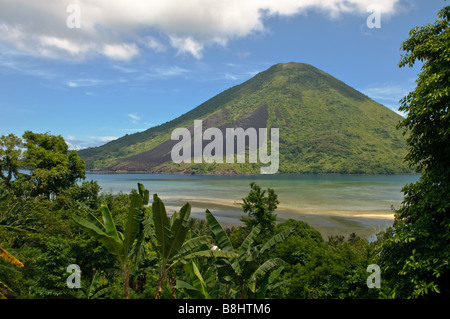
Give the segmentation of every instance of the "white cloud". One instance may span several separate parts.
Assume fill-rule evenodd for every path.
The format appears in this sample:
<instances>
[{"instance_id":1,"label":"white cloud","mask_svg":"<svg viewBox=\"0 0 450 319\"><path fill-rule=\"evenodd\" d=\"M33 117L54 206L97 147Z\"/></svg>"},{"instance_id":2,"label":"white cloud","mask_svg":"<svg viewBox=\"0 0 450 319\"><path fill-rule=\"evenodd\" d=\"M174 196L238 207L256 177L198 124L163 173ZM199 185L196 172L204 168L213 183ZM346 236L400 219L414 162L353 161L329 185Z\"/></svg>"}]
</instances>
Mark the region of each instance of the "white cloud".
<instances>
[{"instance_id":1,"label":"white cloud","mask_svg":"<svg viewBox=\"0 0 450 319\"><path fill-rule=\"evenodd\" d=\"M126 115L132 120L132 123L136 123L135 124L139 122L140 119L141 121L141 116L138 116L137 113L130 113Z\"/></svg>"},{"instance_id":2,"label":"white cloud","mask_svg":"<svg viewBox=\"0 0 450 319\"><path fill-rule=\"evenodd\" d=\"M49 80L54 79L59 77L59 74L47 68L44 68L36 62L30 54L24 53L17 50L8 48L5 46L0 44L0 68L4 72L8 72L17 73L29 75L38 77L44 79Z\"/></svg>"},{"instance_id":3,"label":"white cloud","mask_svg":"<svg viewBox=\"0 0 450 319\"><path fill-rule=\"evenodd\" d=\"M405 117L405 113L398 111L400 104L400 100L404 97L410 92L414 89L414 79L410 79L410 80L403 83L394 83L388 82L379 84L375 84L365 88L358 90L373 99L389 108L399 114Z\"/></svg>"},{"instance_id":4,"label":"white cloud","mask_svg":"<svg viewBox=\"0 0 450 319\"><path fill-rule=\"evenodd\" d=\"M47 48L47 51L50 52L53 50L61 50L66 52L71 55L76 56L84 53L90 50L91 45L87 44L81 44L71 40L64 38L60 38L52 36L41 36L40 39L40 44L45 48Z\"/></svg>"},{"instance_id":5,"label":"white cloud","mask_svg":"<svg viewBox=\"0 0 450 319\"><path fill-rule=\"evenodd\" d=\"M189 53L193 56L198 59L202 57L202 55L203 45L192 38L190 37L185 38L177 37L171 37L170 40L171 45L178 50L178 54Z\"/></svg>"},{"instance_id":6,"label":"white cloud","mask_svg":"<svg viewBox=\"0 0 450 319\"><path fill-rule=\"evenodd\" d=\"M0 0L0 43L8 44L16 49L45 57L81 60L101 55L114 60L129 60L139 55L144 48L164 53L169 45L180 54L189 54L196 58L201 58L206 47L212 45L225 45L233 39L245 37L253 33L265 31L265 19L275 16L292 16L314 10L333 18L348 14L355 14L367 15L367 8L374 0L222 0L218 1L204 0L175 0L153 1L131 0L42 0L38 1L24 0ZM80 9L80 28L68 28L67 21L71 14L66 11L70 4L78 4ZM393 15L398 9L399 0L375 0L385 16Z\"/></svg>"},{"instance_id":7,"label":"white cloud","mask_svg":"<svg viewBox=\"0 0 450 319\"><path fill-rule=\"evenodd\" d=\"M399 101L404 97L411 91L413 90L413 83L406 83L402 84L396 83L385 83L376 86L372 86L359 90L374 100L383 101L391 105L399 105Z\"/></svg>"},{"instance_id":8,"label":"white cloud","mask_svg":"<svg viewBox=\"0 0 450 319\"><path fill-rule=\"evenodd\" d=\"M90 87L94 86L99 85L105 82L104 80L92 78L87 78L85 79L78 79L67 81L65 84L69 87L73 88L82 87Z\"/></svg>"},{"instance_id":9,"label":"white cloud","mask_svg":"<svg viewBox=\"0 0 450 319\"><path fill-rule=\"evenodd\" d=\"M119 137L113 136L91 136L90 138L94 140L96 140L102 142L108 142L114 140L115 140Z\"/></svg>"},{"instance_id":10,"label":"white cloud","mask_svg":"<svg viewBox=\"0 0 450 319\"><path fill-rule=\"evenodd\" d=\"M94 136L84 137L83 139L70 135L64 138L70 150L80 150L85 149L91 147L96 147L104 144L111 141L118 139L118 137L114 136Z\"/></svg>"},{"instance_id":11,"label":"white cloud","mask_svg":"<svg viewBox=\"0 0 450 319\"><path fill-rule=\"evenodd\" d=\"M138 55L139 51L139 50L135 44L107 44L104 46L103 53L104 55L114 60L128 60L132 58L137 55Z\"/></svg>"},{"instance_id":12,"label":"white cloud","mask_svg":"<svg viewBox=\"0 0 450 319\"><path fill-rule=\"evenodd\" d=\"M167 49L167 47L159 41L153 37L151 36L146 36L148 37L144 37L141 42L148 48L149 48L155 51L156 52L165 52Z\"/></svg>"},{"instance_id":13,"label":"white cloud","mask_svg":"<svg viewBox=\"0 0 450 319\"><path fill-rule=\"evenodd\" d=\"M402 97L406 96L411 89L407 87L396 84L384 84L380 86L369 87L362 90L365 94L374 99L378 99L387 100L398 102Z\"/></svg>"},{"instance_id":14,"label":"white cloud","mask_svg":"<svg viewBox=\"0 0 450 319\"><path fill-rule=\"evenodd\" d=\"M147 75L149 77L166 78L170 77L177 76L184 74L189 73L189 70L176 66L167 66L163 67L152 68L149 75L148 73Z\"/></svg>"}]
</instances>

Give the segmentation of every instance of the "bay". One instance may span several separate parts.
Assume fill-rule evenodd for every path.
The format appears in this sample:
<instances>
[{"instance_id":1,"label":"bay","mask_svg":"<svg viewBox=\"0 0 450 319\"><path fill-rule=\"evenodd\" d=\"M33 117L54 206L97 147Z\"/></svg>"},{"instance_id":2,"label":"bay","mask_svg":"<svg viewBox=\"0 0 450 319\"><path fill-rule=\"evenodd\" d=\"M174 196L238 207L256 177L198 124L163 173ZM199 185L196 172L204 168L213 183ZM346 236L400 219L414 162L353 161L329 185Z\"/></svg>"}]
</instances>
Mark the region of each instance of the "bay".
<instances>
[{"instance_id":1,"label":"bay","mask_svg":"<svg viewBox=\"0 0 450 319\"><path fill-rule=\"evenodd\" d=\"M118 193L119 192L128 193L133 189L137 189L137 183L142 183L152 194L156 193L164 202L169 213L178 209L188 201L192 207L191 217L205 219L205 209L210 210L225 227L241 225L239 218L244 214L239 204L250 190L250 183L255 182L264 189L273 188L278 195L280 203L276 211L278 223L290 218L306 222L319 231L325 239L332 235L347 236L354 231L358 236L374 240L376 233L392 225L394 213L391 208L398 208L403 200L402 188L407 184L417 181L420 175L415 174L399 175L359 175L325 174L310 175L298 174L259 175L243 176L189 175L154 174L121 174L88 172L85 180L96 180L104 192Z\"/></svg>"}]
</instances>

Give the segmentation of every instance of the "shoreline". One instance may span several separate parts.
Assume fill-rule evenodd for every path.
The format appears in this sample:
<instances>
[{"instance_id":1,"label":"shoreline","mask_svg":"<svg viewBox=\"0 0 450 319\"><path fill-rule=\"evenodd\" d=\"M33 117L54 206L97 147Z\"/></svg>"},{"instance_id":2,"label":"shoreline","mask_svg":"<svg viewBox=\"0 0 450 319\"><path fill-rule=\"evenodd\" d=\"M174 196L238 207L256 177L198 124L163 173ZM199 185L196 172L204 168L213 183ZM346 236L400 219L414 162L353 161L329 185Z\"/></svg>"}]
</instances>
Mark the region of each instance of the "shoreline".
<instances>
[{"instance_id":1,"label":"shoreline","mask_svg":"<svg viewBox=\"0 0 450 319\"><path fill-rule=\"evenodd\" d=\"M266 176L259 173L238 173L234 174L212 173L197 173L193 174L189 173L185 173L181 171L169 171L165 172L157 171L135 170L137 171L131 170L130 171L124 170L115 170L93 169L86 169L86 174L90 174L123 175L129 174L160 175L192 176L207 177L209 176L214 177L222 177L226 176L235 177L239 177ZM305 175L303 176L313 175L311 176L319 175L340 176L338 175L349 176L392 176L397 175L402 176L417 175L421 174L414 171L408 171L410 172L386 173L364 173L334 172L279 172L272 174L267 175L272 176Z\"/></svg>"},{"instance_id":2,"label":"shoreline","mask_svg":"<svg viewBox=\"0 0 450 319\"><path fill-rule=\"evenodd\" d=\"M419 178L417 174L387 175L370 175L374 177L361 177L367 175L355 174L278 174L274 175L260 175L256 182L261 181L262 187L270 187L277 192L280 203L275 213L279 223L290 218L304 222L320 232L325 240L330 236L347 236L355 232L359 237L373 240L375 234L393 225L395 212L390 207L398 208L402 200L401 187ZM218 176L147 174L143 175L108 173L88 173L87 179L97 180L103 191L114 193L134 188L137 182L144 183L163 200L169 213L177 211L187 202L191 204L191 218L205 219L205 210L209 209L224 227L243 226L240 218L245 215L240 205L242 198L248 191L248 183L255 180L250 176ZM232 181L222 183L221 180Z\"/></svg>"},{"instance_id":3,"label":"shoreline","mask_svg":"<svg viewBox=\"0 0 450 319\"><path fill-rule=\"evenodd\" d=\"M294 215L310 215L325 216L348 217L355 218L378 219L385 219L394 220L394 213L390 210L363 210L359 209L351 210L321 209L312 209L305 207L294 208L287 205L279 205L275 213ZM211 207L223 207L224 209L235 210L240 210L241 208L238 202L229 203L231 202L228 200L224 200L208 198L198 198L191 200L179 197L163 196L162 200L173 201L183 203L189 202L192 207L211 205Z\"/></svg>"},{"instance_id":4,"label":"shoreline","mask_svg":"<svg viewBox=\"0 0 450 319\"><path fill-rule=\"evenodd\" d=\"M355 233L360 237L372 241L376 240L376 234L393 225L394 213L390 210L340 210L300 208L296 209L285 205L280 205L274 213L277 215L277 224L291 218L297 220L305 222L315 229L320 232L324 240L328 240L328 236L343 236L347 238L351 233ZM245 215L238 203L222 199L200 198L191 199L167 196L162 198L167 203L166 208L169 214L175 210L179 210L184 203L189 202L191 206L191 217L201 219L205 219L205 210L208 209L214 214L223 227L228 228L242 226L243 224L240 220L241 216Z\"/></svg>"}]
</instances>

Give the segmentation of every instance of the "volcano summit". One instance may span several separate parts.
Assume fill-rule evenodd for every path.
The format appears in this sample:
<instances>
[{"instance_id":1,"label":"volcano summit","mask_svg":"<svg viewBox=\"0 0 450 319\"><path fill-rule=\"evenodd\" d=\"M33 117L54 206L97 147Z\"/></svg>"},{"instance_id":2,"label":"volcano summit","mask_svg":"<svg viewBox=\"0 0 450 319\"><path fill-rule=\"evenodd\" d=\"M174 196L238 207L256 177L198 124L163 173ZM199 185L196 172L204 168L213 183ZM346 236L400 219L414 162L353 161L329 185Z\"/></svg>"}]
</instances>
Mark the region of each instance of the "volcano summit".
<instances>
[{"instance_id":1,"label":"volcano summit","mask_svg":"<svg viewBox=\"0 0 450 319\"><path fill-rule=\"evenodd\" d=\"M262 163L253 163L248 161L244 163L208 162L177 163L171 160L171 151L178 142L171 139L172 132L178 128L186 128L194 139L194 121L201 120L203 133L210 128L217 128L225 135L227 129L238 128L246 129L279 128L279 173L339 173L362 174L394 174L410 172L404 161L406 153L405 136L395 127L403 117L330 75L308 64L302 63L281 63L273 66L241 84L224 91L190 111L171 121L144 131L123 137L96 148L91 148L79 151L80 156L86 161L87 168L92 170L161 173L212 174L259 174ZM203 141L202 150L208 143Z\"/></svg>"}]
</instances>

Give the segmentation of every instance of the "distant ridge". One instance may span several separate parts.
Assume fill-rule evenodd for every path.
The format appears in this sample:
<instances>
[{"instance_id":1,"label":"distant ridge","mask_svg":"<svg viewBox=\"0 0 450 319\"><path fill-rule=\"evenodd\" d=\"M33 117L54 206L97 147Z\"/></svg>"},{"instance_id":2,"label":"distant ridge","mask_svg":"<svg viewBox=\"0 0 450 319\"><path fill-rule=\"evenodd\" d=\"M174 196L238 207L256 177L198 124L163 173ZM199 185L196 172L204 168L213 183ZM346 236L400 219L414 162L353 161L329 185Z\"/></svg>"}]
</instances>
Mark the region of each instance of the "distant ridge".
<instances>
[{"instance_id":1,"label":"distant ridge","mask_svg":"<svg viewBox=\"0 0 450 319\"><path fill-rule=\"evenodd\" d=\"M79 151L80 156L85 160L89 169L109 171L200 174L253 174L259 172L260 164L218 164L214 163L178 164L171 162L170 154L172 147L178 142L169 140L171 133L175 128L184 127L191 129L195 120L203 120L203 129L210 127L217 127L223 130L227 127L280 128L280 173L340 173L363 174L393 174L410 172L403 160L406 153L405 139L396 126L402 118L401 116L330 75L308 64L291 62L277 64L262 72L245 82L226 90L179 117L171 121L139 133L125 136L99 147Z\"/></svg>"}]
</instances>

